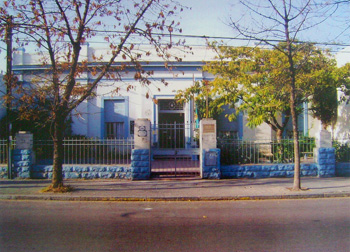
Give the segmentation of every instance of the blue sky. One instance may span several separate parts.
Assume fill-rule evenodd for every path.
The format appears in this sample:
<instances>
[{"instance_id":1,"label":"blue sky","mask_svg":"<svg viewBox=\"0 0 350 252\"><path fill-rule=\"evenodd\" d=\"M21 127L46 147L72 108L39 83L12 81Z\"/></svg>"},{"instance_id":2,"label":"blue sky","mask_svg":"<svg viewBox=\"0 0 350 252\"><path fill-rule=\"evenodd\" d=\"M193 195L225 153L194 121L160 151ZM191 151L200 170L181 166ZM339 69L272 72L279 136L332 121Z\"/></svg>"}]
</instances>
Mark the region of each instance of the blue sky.
<instances>
[{"instance_id":1,"label":"blue sky","mask_svg":"<svg viewBox=\"0 0 350 252\"><path fill-rule=\"evenodd\" d=\"M232 28L227 25L230 16L234 19L241 17L241 11L236 4L239 0L178 0L186 6L191 7L191 9L186 9L179 16L181 26L185 35L202 35L220 37L230 37L234 36ZM347 42L349 37L350 36L341 36L336 38L341 28L339 24L335 25L331 21L305 33L302 39L315 41L326 42L334 40L337 42ZM185 39L191 45L205 44L205 39ZM5 55L3 51L0 55L0 70L5 70ZM234 41L225 40L226 43L235 44L238 42ZM348 11L344 9L342 14L347 15Z\"/></svg>"}]
</instances>

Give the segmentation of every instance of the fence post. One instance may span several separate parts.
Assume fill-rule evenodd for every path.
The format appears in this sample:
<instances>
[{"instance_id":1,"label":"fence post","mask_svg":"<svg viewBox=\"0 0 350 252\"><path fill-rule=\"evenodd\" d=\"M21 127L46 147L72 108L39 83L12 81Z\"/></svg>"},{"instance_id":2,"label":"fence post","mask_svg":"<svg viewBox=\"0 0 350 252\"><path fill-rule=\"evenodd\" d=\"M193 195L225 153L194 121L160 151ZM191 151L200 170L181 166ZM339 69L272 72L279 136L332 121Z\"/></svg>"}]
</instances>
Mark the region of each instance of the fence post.
<instances>
[{"instance_id":1,"label":"fence post","mask_svg":"<svg viewBox=\"0 0 350 252\"><path fill-rule=\"evenodd\" d=\"M12 179L13 178L12 161L12 150L13 140L11 135L10 135L7 140L7 161L8 175L8 179Z\"/></svg>"},{"instance_id":2,"label":"fence post","mask_svg":"<svg viewBox=\"0 0 350 252\"><path fill-rule=\"evenodd\" d=\"M151 122L147 119L136 119L134 127L134 149L132 150L131 161L131 179L136 180L149 179L151 174L150 165L150 156L151 134Z\"/></svg>"},{"instance_id":3,"label":"fence post","mask_svg":"<svg viewBox=\"0 0 350 252\"><path fill-rule=\"evenodd\" d=\"M201 178L217 179L221 179L220 160L220 149L217 148L216 121L210 118L206 119L202 119L200 122L200 172Z\"/></svg>"},{"instance_id":4,"label":"fence post","mask_svg":"<svg viewBox=\"0 0 350 252\"><path fill-rule=\"evenodd\" d=\"M317 134L316 139L316 147L314 150L314 154L315 160L317 164L318 170L318 177L331 177L335 176L335 169L336 165L335 156L335 149L332 147L331 134L330 132L324 129L323 129Z\"/></svg>"},{"instance_id":5,"label":"fence post","mask_svg":"<svg viewBox=\"0 0 350 252\"><path fill-rule=\"evenodd\" d=\"M33 152L33 136L34 135L29 132L23 131L21 131L16 134L16 146L14 150L13 151L13 156L12 154L14 169L13 171L14 177L25 178L30 178L31 176L32 160L33 160L32 156Z\"/></svg>"}]
</instances>

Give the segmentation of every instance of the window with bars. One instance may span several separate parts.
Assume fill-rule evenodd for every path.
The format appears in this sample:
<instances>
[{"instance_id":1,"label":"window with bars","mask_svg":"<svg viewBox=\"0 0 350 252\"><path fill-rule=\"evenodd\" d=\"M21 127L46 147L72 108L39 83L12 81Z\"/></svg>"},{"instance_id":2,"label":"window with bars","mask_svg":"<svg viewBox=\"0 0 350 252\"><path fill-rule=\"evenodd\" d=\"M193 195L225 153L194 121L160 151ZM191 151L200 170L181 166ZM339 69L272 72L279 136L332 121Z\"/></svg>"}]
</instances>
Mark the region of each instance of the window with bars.
<instances>
[{"instance_id":1,"label":"window with bars","mask_svg":"<svg viewBox=\"0 0 350 252\"><path fill-rule=\"evenodd\" d=\"M160 99L158 102L159 106L159 110L161 111L178 110L183 110L184 108L183 103L180 103L172 99Z\"/></svg>"},{"instance_id":2,"label":"window with bars","mask_svg":"<svg viewBox=\"0 0 350 252\"><path fill-rule=\"evenodd\" d=\"M106 137L109 138L114 138L121 139L125 137L124 134L124 123L122 122L107 122L105 123L106 127Z\"/></svg>"}]
</instances>

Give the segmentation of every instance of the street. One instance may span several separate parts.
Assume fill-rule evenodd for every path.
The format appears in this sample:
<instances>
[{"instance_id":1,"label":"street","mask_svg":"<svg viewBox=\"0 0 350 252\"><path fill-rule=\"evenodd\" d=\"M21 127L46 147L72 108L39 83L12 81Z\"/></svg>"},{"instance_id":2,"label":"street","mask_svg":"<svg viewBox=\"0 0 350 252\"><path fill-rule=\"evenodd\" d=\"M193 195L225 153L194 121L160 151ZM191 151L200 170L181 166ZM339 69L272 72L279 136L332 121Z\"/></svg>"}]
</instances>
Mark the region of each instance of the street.
<instances>
[{"instance_id":1,"label":"street","mask_svg":"<svg viewBox=\"0 0 350 252\"><path fill-rule=\"evenodd\" d=\"M119 251L213 251L220 252L231 251L350 251L350 198L337 198L335 199L240 201L174 202L75 202L45 201L0 201L0 252L14 251Z\"/></svg>"}]
</instances>

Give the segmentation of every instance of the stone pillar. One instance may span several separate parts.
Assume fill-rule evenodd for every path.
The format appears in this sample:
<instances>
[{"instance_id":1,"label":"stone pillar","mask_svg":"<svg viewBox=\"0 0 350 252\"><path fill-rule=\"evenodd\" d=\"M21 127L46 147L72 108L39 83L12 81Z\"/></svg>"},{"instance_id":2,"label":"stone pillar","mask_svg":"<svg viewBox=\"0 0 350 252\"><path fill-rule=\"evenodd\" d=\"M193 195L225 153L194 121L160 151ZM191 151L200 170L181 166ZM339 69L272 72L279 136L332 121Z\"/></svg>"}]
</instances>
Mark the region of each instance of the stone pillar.
<instances>
[{"instance_id":1,"label":"stone pillar","mask_svg":"<svg viewBox=\"0 0 350 252\"><path fill-rule=\"evenodd\" d=\"M21 131L16 134L16 146L14 150L13 151L13 156L12 154L14 168L13 173L14 177L25 178L29 178L31 177L31 173L33 157L33 135L29 132Z\"/></svg>"},{"instance_id":2,"label":"stone pillar","mask_svg":"<svg viewBox=\"0 0 350 252\"><path fill-rule=\"evenodd\" d=\"M217 179L221 179L220 162L220 149L217 148L216 120L211 119L202 119L200 122L200 172L201 178Z\"/></svg>"},{"instance_id":3,"label":"stone pillar","mask_svg":"<svg viewBox=\"0 0 350 252\"><path fill-rule=\"evenodd\" d=\"M318 176L321 177L331 177L335 176L335 169L336 165L335 156L335 150L332 146L331 134L328 130L322 129L316 136L316 147L314 150L314 155L318 168Z\"/></svg>"},{"instance_id":4,"label":"stone pillar","mask_svg":"<svg viewBox=\"0 0 350 252\"><path fill-rule=\"evenodd\" d=\"M133 180L149 179L151 174L150 167L150 155L151 133L151 122L147 119L138 119L135 121L134 132L134 149L132 150L131 161L131 176Z\"/></svg>"}]
</instances>

